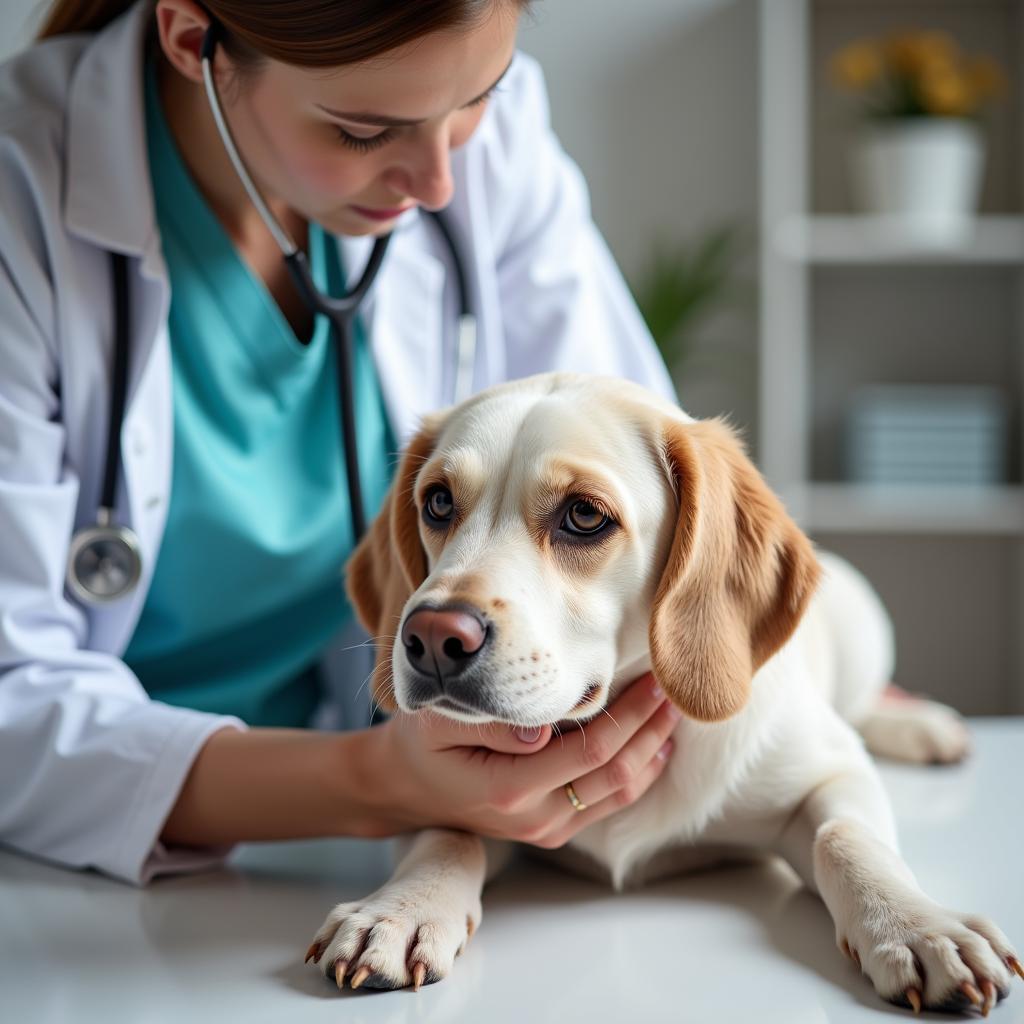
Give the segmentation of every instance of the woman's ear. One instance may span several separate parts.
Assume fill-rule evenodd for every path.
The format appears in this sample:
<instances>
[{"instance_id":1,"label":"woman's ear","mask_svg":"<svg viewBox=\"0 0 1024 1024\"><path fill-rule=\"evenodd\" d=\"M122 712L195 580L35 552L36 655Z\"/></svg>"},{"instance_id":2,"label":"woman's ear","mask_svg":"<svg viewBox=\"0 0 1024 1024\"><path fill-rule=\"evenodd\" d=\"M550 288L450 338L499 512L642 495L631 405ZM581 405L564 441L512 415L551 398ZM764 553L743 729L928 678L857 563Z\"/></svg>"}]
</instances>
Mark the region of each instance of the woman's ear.
<instances>
[{"instance_id":1,"label":"woman's ear","mask_svg":"<svg viewBox=\"0 0 1024 1024\"><path fill-rule=\"evenodd\" d=\"M176 70L191 82L202 85L203 79L201 56L202 42L211 19L209 13L195 0L158 0L156 7L156 21L160 45L167 60ZM229 60L222 50L218 57L219 70L223 69Z\"/></svg>"},{"instance_id":2,"label":"woman's ear","mask_svg":"<svg viewBox=\"0 0 1024 1024\"><path fill-rule=\"evenodd\" d=\"M753 675L792 635L818 582L820 571L811 543L786 512L744 452L732 430L721 421L671 422L664 435L664 452L673 476L679 502L676 531L655 597L649 631L653 671L665 691L687 716L706 722L721 721L738 712L748 700Z\"/></svg>"},{"instance_id":3,"label":"woman's ear","mask_svg":"<svg viewBox=\"0 0 1024 1024\"><path fill-rule=\"evenodd\" d=\"M414 499L415 482L419 471L434 449L440 429L440 420L433 420L426 423L409 444L401 460L398 471L378 514L357 546L346 567L346 590L360 622L375 643L376 658L371 689L373 699L386 711L396 710L392 671L392 651L404 605L427 576L427 557L420 540L418 527L419 515Z\"/></svg>"}]
</instances>

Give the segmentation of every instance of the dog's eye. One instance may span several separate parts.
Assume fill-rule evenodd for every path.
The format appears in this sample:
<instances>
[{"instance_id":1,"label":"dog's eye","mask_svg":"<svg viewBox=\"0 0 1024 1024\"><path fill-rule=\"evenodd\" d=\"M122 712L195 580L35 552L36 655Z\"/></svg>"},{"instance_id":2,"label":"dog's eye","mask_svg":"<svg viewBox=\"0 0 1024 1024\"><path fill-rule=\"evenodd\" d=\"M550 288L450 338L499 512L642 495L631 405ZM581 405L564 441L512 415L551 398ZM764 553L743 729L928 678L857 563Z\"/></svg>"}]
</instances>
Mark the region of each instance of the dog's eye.
<instances>
[{"instance_id":1,"label":"dog's eye","mask_svg":"<svg viewBox=\"0 0 1024 1024\"><path fill-rule=\"evenodd\" d=\"M577 500L567 510L561 527L568 532L577 535L590 535L598 533L610 522L609 518L593 505L585 500Z\"/></svg>"},{"instance_id":2,"label":"dog's eye","mask_svg":"<svg viewBox=\"0 0 1024 1024\"><path fill-rule=\"evenodd\" d=\"M435 486L427 493L424 504L423 511L424 520L430 525L434 526L447 524L451 519L454 509L453 499L450 491L442 486Z\"/></svg>"}]
</instances>

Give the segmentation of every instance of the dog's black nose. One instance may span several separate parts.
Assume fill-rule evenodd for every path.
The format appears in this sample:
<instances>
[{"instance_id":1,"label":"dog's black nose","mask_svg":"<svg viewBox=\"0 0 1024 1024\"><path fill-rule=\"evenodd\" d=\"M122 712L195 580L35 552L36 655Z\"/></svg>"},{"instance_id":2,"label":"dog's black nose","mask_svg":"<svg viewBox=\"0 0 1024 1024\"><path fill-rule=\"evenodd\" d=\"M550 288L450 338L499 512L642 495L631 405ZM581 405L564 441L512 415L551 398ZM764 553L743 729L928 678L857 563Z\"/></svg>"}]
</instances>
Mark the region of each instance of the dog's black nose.
<instances>
[{"instance_id":1,"label":"dog's black nose","mask_svg":"<svg viewBox=\"0 0 1024 1024\"><path fill-rule=\"evenodd\" d=\"M427 675L438 677L440 681L456 676L473 661L486 644L488 630L482 616L464 607L438 608L422 607L409 614L402 628L401 636L408 660L415 670Z\"/></svg>"}]
</instances>

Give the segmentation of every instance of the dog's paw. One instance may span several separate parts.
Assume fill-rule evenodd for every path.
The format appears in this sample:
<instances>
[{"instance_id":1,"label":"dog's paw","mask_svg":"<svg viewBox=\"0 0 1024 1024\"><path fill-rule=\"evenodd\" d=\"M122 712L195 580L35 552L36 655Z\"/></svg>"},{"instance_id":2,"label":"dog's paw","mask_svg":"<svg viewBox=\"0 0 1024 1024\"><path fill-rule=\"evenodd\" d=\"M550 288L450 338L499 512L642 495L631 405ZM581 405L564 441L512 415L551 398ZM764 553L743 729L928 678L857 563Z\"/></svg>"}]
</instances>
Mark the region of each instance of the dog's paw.
<instances>
[{"instance_id":1,"label":"dog's paw","mask_svg":"<svg viewBox=\"0 0 1024 1024\"><path fill-rule=\"evenodd\" d=\"M975 1008L987 1014L992 1005L1009 995L1013 970L1024 979L1024 970L1005 935L988 918L949 911L921 896L903 901L895 911L890 904L878 915L853 922L837 934L838 946L869 977L878 993L887 1000L918 1012L923 1008L957 1012Z\"/></svg>"},{"instance_id":2,"label":"dog's paw","mask_svg":"<svg viewBox=\"0 0 1024 1024\"><path fill-rule=\"evenodd\" d=\"M416 988L445 978L480 922L481 910L479 899L473 905L461 906L438 902L437 894L425 889L393 882L362 901L338 904L328 915L307 952L306 959L318 964L323 974L342 988L347 977L352 988L396 989L411 985Z\"/></svg>"},{"instance_id":3,"label":"dog's paw","mask_svg":"<svg viewBox=\"0 0 1024 1024\"><path fill-rule=\"evenodd\" d=\"M944 764L960 762L970 751L970 734L962 717L953 709L940 703L911 696L897 697L886 695L857 727L871 753L888 759L917 764L939 763Z\"/></svg>"}]
</instances>

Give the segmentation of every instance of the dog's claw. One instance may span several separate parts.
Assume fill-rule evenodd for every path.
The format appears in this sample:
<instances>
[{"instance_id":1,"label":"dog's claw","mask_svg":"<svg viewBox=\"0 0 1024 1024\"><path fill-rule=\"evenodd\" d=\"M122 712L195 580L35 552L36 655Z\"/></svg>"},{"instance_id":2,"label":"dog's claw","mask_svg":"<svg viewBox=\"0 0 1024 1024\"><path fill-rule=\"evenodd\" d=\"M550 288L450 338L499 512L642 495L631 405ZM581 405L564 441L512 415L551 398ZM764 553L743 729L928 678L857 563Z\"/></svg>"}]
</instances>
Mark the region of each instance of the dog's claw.
<instances>
[{"instance_id":1,"label":"dog's claw","mask_svg":"<svg viewBox=\"0 0 1024 1024\"><path fill-rule=\"evenodd\" d=\"M995 1004L997 995L994 984L989 979L985 979L980 982L982 992L985 1000L982 1009L983 1016L987 1017L990 1010Z\"/></svg>"},{"instance_id":2,"label":"dog's claw","mask_svg":"<svg viewBox=\"0 0 1024 1024\"><path fill-rule=\"evenodd\" d=\"M417 962L414 966L412 971L413 977L413 985L414 991L418 991L422 985L424 981L426 973L426 966L421 962Z\"/></svg>"},{"instance_id":3,"label":"dog's claw","mask_svg":"<svg viewBox=\"0 0 1024 1024\"><path fill-rule=\"evenodd\" d=\"M905 993L907 999L913 1009L915 1015L920 1014L922 1005L920 992L913 988L908 988Z\"/></svg>"},{"instance_id":4,"label":"dog's claw","mask_svg":"<svg viewBox=\"0 0 1024 1024\"><path fill-rule=\"evenodd\" d=\"M960 986L961 991L975 1006L980 1008L983 1004L982 998L976 987L969 982L963 982Z\"/></svg>"},{"instance_id":5,"label":"dog's claw","mask_svg":"<svg viewBox=\"0 0 1024 1024\"><path fill-rule=\"evenodd\" d=\"M1012 956L1007 958L1007 965L1022 979L1024 979L1024 968L1016 957Z\"/></svg>"},{"instance_id":6,"label":"dog's claw","mask_svg":"<svg viewBox=\"0 0 1024 1024\"><path fill-rule=\"evenodd\" d=\"M346 973L348 966L348 962L344 960L340 960L335 963L334 973L335 971L335 978L338 988L343 988Z\"/></svg>"},{"instance_id":7,"label":"dog's claw","mask_svg":"<svg viewBox=\"0 0 1024 1024\"><path fill-rule=\"evenodd\" d=\"M309 947L305 956L304 963L308 963L310 959L314 959L314 964L318 961L320 953L318 941L314 941Z\"/></svg>"},{"instance_id":8,"label":"dog's claw","mask_svg":"<svg viewBox=\"0 0 1024 1024\"><path fill-rule=\"evenodd\" d=\"M364 966L358 969L356 973L352 977L350 983L351 989L358 989L371 973L371 968Z\"/></svg>"}]
</instances>

